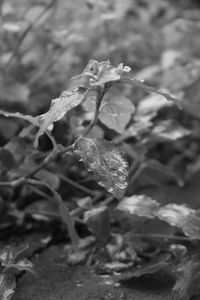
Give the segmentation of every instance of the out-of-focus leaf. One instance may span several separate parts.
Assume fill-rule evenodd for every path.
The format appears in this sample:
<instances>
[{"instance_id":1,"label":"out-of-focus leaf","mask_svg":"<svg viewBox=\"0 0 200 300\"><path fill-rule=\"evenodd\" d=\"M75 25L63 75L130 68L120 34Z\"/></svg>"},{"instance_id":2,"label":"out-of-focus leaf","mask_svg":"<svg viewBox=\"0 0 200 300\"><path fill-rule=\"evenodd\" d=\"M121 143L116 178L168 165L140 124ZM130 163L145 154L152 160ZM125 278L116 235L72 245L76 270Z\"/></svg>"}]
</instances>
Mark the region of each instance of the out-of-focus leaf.
<instances>
[{"instance_id":1,"label":"out-of-focus leaf","mask_svg":"<svg viewBox=\"0 0 200 300\"><path fill-rule=\"evenodd\" d=\"M200 218L196 216L196 211L184 205L169 204L160 208L158 211L156 215L159 219L165 221L171 225L173 226L177 226L178 228L182 229L185 234L194 238L200 238Z\"/></svg>"},{"instance_id":2,"label":"out-of-focus leaf","mask_svg":"<svg viewBox=\"0 0 200 300\"><path fill-rule=\"evenodd\" d=\"M13 168L15 165L15 160L13 155L9 150L2 148L0 148L0 165L1 169L9 170Z\"/></svg>"},{"instance_id":3,"label":"out-of-focus leaf","mask_svg":"<svg viewBox=\"0 0 200 300\"><path fill-rule=\"evenodd\" d=\"M185 235L189 236L193 238L200 239L200 219L196 211L184 205L169 204L165 206L161 207L157 201L153 200L149 197L145 196L139 196L135 195L125 199L119 204L117 208L128 212L132 214L149 218L157 218L168 223L169 224L177 227L183 231Z\"/></svg>"},{"instance_id":4,"label":"out-of-focus leaf","mask_svg":"<svg viewBox=\"0 0 200 300\"><path fill-rule=\"evenodd\" d=\"M89 230L93 233L97 240L99 242L102 244L106 244L110 236L110 220L108 208L104 206L104 207L95 208L85 212L84 216L84 220Z\"/></svg>"},{"instance_id":5,"label":"out-of-focus leaf","mask_svg":"<svg viewBox=\"0 0 200 300\"><path fill-rule=\"evenodd\" d=\"M10 105L14 103L18 103L25 104L27 103L29 94L29 90L27 86L15 81L12 79L0 76L0 102Z\"/></svg>"},{"instance_id":6,"label":"out-of-focus leaf","mask_svg":"<svg viewBox=\"0 0 200 300\"><path fill-rule=\"evenodd\" d=\"M172 290L173 294L173 299L176 300L188 300L198 291L199 293L199 289L200 269L200 264L198 260L193 258L191 259L183 262L179 267L177 271L177 277L176 282Z\"/></svg>"},{"instance_id":7,"label":"out-of-focus leaf","mask_svg":"<svg viewBox=\"0 0 200 300\"><path fill-rule=\"evenodd\" d=\"M180 109L182 108L181 101L178 99L172 96L166 92L161 90L157 90L157 89L151 86L147 85L142 81L134 78L133 79L129 78L123 78L118 82L128 84L138 87L142 88L143 90L147 92L154 93L158 94L164 97L169 101L171 101L175 103Z\"/></svg>"},{"instance_id":8,"label":"out-of-focus leaf","mask_svg":"<svg viewBox=\"0 0 200 300\"><path fill-rule=\"evenodd\" d=\"M15 291L16 285L15 275L12 273L7 272L0 275L0 299L3 300L10 300L13 295Z\"/></svg>"},{"instance_id":9,"label":"out-of-focus leaf","mask_svg":"<svg viewBox=\"0 0 200 300\"><path fill-rule=\"evenodd\" d=\"M121 96L122 97L114 97L102 103L100 110L99 118L101 122L109 128L114 130L118 132L118 133L122 133L130 120L131 116L135 109L134 106L130 100L126 98Z\"/></svg>"},{"instance_id":10,"label":"out-of-focus leaf","mask_svg":"<svg viewBox=\"0 0 200 300\"><path fill-rule=\"evenodd\" d=\"M172 257L170 253L166 253L158 255L156 258L155 258L150 261L150 262L143 265L137 268L132 270L127 273L117 276L118 280L125 280L129 279L133 277L140 277L147 274L153 274L161 270L162 269L164 269L169 266L170 262L170 261Z\"/></svg>"},{"instance_id":11,"label":"out-of-focus leaf","mask_svg":"<svg viewBox=\"0 0 200 300\"><path fill-rule=\"evenodd\" d=\"M68 92L70 91L63 92L59 98L52 100L51 106L48 112L39 116L39 130L36 135L34 145L37 146L39 137L55 122L62 119L66 114L69 111L73 108L77 106L83 101L85 94L85 92L81 92L80 90L76 89L72 90L74 91Z\"/></svg>"},{"instance_id":12,"label":"out-of-focus leaf","mask_svg":"<svg viewBox=\"0 0 200 300\"><path fill-rule=\"evenodd\" d=\"M92 200L90 196L86 197L80 199L76 202L78 206L84 209L90 210L91 208L92 210Z\"/></svg>"},{"instance_id":13,"label":"out-of-focus leaf","mask_svg":"<svg viewBox=\"0 0 200 300\"><path fill-rule=\"evenodd\" d=\"M162 121L154 127L151 134L152 134L152 138L158 140L163 140L174 141L181 138L186 136L190 134L190 131L183 127L177 122L174 120L165 120L167 121Z\"/></svg>"},{"instance_id":14,"label":"out-of-focus leaf","mask_svg":"<svg viewBox=\"0 0 200 300\"><path fill-rule=\"evenodd\" d=\"M173 105L173 103L168 101L164 98L161 96L157 94L151 94L146 97L139 102L137 108L137 112L138 118L141 116L147 115L152 115L153 118L161 108L166 107Z\"/></svg>"},{"instance_id":15,"label":"out-of-focus leaf","mask_svg":"<svg viewBox=\"0 0 200 300\"><path fill-rule=\"evenodd\" d=\"M155 215L159 207L159 205L157 201L153 200L149 197L145 195L132 195L134 196L124 198L119 204L118 203L117 209L122 210L128 212L132 214L135 214L139 216L150 218L155 218Z\"/></svg>"},{"instance_id":16,"label":"out-of-focus leaf","mask_svg":"<svg viewBox=\"0 0 200 300\"><path fill-rule=\"evenodd\" d=\"M121 199L125 192L128 182L128 164L125 155L124 151L112 143L103 139L91 139L83 137L79 137L75 142L73 146L73 150L78 159L84 162L86 168L94 173L97 183L105 188L109 192L113 194L116 198Z\"/></svg>"}]
</instances>

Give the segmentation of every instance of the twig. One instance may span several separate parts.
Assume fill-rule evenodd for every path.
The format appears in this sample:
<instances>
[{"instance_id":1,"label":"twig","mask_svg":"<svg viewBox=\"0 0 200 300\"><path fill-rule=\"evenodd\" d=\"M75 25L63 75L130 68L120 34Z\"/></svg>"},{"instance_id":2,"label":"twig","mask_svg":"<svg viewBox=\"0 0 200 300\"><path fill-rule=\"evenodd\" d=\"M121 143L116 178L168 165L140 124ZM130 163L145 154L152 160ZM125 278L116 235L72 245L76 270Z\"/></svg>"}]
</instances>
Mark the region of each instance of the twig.
<instances>
[{"instance_id":1,"label":"twig","mask_svg":"<svg viewBox=\"0 0 200 300\"><path fill-rule=\"evenodd\" d=\"M68 183L78 189L93 197L95 197L97 194L89 189L79 184L80 183L75 182L69 178L64 175L60 173L59 176L62 180Z\"/></svg>"},{"instance_id":2,"label":"twig","mask_svg":"<svg viewBox=\"0 0 200 300\"><path fill-rule=\"evenodd\" d=\"M34 21L30 23L28 27L25 29L23 33L19 39L14 51L11 57L6 66L6 69L9 70L10 66L13 61L14 58L16 57L20 47L23 41L35 25L46 13L54 4L55 1L56 3L56 0L52 0L45 8L37 17Z\"/></svg>"},{"instance_id":3,"label":"twig","mask_svg":"<svg viewBox=\"0 0 200 300\"><path fill-rule=\"evenodd\" d=\"M98 120L99 112L102 100L105 93L106 92L101 92L103 91L99 88L100 89L96 89L97 95L95 111L93 119L83 134L84 137L88 135L88 134L91 130L96 124Z\"/></svg>"}]
</instances>

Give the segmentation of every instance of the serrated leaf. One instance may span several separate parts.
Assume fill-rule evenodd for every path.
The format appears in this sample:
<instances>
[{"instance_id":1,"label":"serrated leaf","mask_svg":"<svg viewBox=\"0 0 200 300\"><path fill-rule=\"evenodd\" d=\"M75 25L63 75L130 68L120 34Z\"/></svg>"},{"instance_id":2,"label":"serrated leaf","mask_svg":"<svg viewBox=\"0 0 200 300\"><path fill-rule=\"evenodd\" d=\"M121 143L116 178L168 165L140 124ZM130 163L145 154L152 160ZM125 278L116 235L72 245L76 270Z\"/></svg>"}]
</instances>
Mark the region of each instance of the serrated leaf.
<instances>
[{"instance_id":1,"label":"serrated leaf","mask_svg":"<svg viewBox=\"0 0 200 300\"><path fill-rule=\"evenodd\" d=\"M138 87L142 88L143 90L147 92L154 93L158 94L164 97L169 101L171 101L175 103L178 107L180 110L182 107L182 105L180 100L172 96L168 93L164 91L160 90L158 90L155 88L151 86L147 85L141 80L140 80L133 78L134 79L128 78L123 78L118 82L128 84Z\"/></svg>"},{"instance_id":2,"label":"serrated leaf","mask_svg":"<svg viewBox=\"0 0 200 300\"><path fill-rule=\"evenodd\" d=\"M74 153L78 159L83 161L85 165L88 170L93 172L96 180L98 184L102 186L109 192L113 194L116 198L121 199L125 192L128 182L128 164L125 155L124 151L120 148L112 143L103 139L91 139L83 137L79 137L75 142L73 146Z\"/></svg>"},{"instance_id":3,"label":"serrated leaf","mask_svg":"<svg viewBox=\"0 0 200 300\"><path fill-rule=\"evenodd\" d=\"M161 141L163 140L174 141L190 134L190 131L183 127L177 122L174 120L165 120L167 121L162 121L158 124L156 124L156 125L152 131L152 138Z\"/></svg>"},{"instance_id":4,"label":"serrated leaf","mask_svg":"<svg viewBox=\"0 0 200 300\"><path fill-rule=\"evenodd\" d=\"M157 211L159 207L159 205L157 201L153 200L149 197L145 195L135 195L133 196L124 198L119 204L118 203L117 209L121 210L140 216L150 218L155 218L155 214Z\"/></svg>"},{"instance_id":5,"label":"serrated leaf","mask_svg":"<svg viewBox=\"0 0 200 300\"><path fill-rule=\"evenodd\" d=\"M179 228L182 229L185 234L194 238L200 238L200 218L196 216L196 211L184 205L169 204L160 208L158 211L156 215L159 219L165 221L171 225Z\"/></svg>"},{"instance_id":6,"label":"serrated leaf","mask_svg":"<svg viewBox=\"0 0 200 300\"><path fill-rule=\"evenodd\" d=\"M102 103L100 110L99 118L101 122L109 128L114 130L119 133L123 133L124 130L129 121L130 121L131 115L135 110L134 106L130 100L126 98L121 96L122 97L114 97Z\"/></svg>"},{"instance_id":7,"label":"serrated leaf","mask_svg":"<svg viewBox=\"0 0 200 300\"><path fill-rule=\"evenodd\" d=\"M67 91L63 92L59 98L52 100L51 106L49 110L45 113L39 116L39 130L36 135L34 144L37 148L39 137L55 122L62 119L66 114L68 112L72 109L77 106L83 101L85 93L82 93L80 90L76 89L72 91Z\"/></svg>"},{"instance_id":8,"label":"serrated leaf","mask_svg":"<svg viewBox=\"0 0 200 300\"><path fill-rule=\"evenodd\" d=\"M16 285L15 275L12 273L7 272L0 275L0 299L3 300L10 300L13 295L15 291Z\"/></svg>"},{"instance_id":9,"label":"serrated leaf","mask_svg":"<svg viewBox=\"0 0 200 300\"><path fill-rule=\"evenodd\" d=\"M102 207L91 209L88 211L84 213L84 220L89 230L93 233L97 240L99 242L102 244L106 244L110 236L110 220L108 208L104 206L105 207Z\"/></svg>"}]
</instances>

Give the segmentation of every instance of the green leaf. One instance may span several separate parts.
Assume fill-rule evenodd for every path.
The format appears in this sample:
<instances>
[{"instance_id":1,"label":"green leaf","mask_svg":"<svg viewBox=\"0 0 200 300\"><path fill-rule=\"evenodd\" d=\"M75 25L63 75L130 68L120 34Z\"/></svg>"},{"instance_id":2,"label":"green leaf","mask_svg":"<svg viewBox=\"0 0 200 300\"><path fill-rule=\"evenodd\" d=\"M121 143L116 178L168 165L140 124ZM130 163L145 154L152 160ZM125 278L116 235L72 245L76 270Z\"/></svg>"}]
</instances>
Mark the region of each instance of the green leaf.
<instances>
[{"instance_id":1,"label":"green leaf","mask_svg":"<svg viewBox=\"0 0 200 300\"><path fill-rule=\"evenodd\" d=\"M0 274L0 299L3 300L10 300L13 295L15 291L16 285L15 275L13 273L5 272L7 273Z\"/></svg>"},{"instance_id":2,"label":"green leaf","mask_svg":"<svg viewBox=\"0 0 200 300\"><path fill-rule=\"evenodd\" d=\"M112 143L103 139L91 139L83 137L79 137L75 142L73 146L74 153L80 161L83 161L85 165L88 170L93 172L96 180L98 184L102 186L109 192L113 194L116 198L121 199L125 192L128 182L128 164L125 155L124 151L120 148Z\"/></svg>"},{"instance_id":3,"label":"green leaf","mask_svg":"<svg viewBox=\"0 0 200 300\"><path fill-rule=\"evenodd\" d=\"M101 122L109 128L114 130L119 133L123 133L124 130L129 121L130 121L131 115L135 110L134 106L130 100L126 98L121 96L122 97L114 97L103 102L101 106L100 111L99 118Z\"/></svg>"},{"instance_id":4,"label":"green leaf","mask_svg":"<svg viewBox=\"0 0 200 300\"><path fill-rule=\"evenodd\" d=\"M99 242L102 244L106 244L110 236L110 221L109 212L108 208L104 206L105 207L102 207L91 209L84 214L84 220L89 230L93 233L97 240Z\"/></svg>"},{"instance_id":5,"label":"green leaf","mask_svg":"<svg viewBox=\"0 0 200 300\"><path fill-rule=\"evenodd\" d=\"M34 144L37 148L39 137L55 122L62 119L66 114L68 112L72 109L77 106L83 101L85 94L85 93L77 89L74 90L70 92L68 91L63 92L59 98L52 100L51 106L48 112L39 116L39 130L36 135Z\"/></svg>"},{"instance_id":6,"label":"green leaf","mask_svg":"<svg viewBox=\"0 0 200 300\"><path fill-rule=\"evenodd\" d=\"M142 88L143 90L147 92L154 93L158 94L164 97L169 101L171 101L175 103L178 107L180 110L182 107L182 105L180 100L172 96L166 92L161 90L157 90L157 89L151 86L144 84L145 83L141 80L140 80L133 78L134 79L128 78L122 78L119 82L119 83L130 84L130 85Z\"/></svg>"}]
</instances>

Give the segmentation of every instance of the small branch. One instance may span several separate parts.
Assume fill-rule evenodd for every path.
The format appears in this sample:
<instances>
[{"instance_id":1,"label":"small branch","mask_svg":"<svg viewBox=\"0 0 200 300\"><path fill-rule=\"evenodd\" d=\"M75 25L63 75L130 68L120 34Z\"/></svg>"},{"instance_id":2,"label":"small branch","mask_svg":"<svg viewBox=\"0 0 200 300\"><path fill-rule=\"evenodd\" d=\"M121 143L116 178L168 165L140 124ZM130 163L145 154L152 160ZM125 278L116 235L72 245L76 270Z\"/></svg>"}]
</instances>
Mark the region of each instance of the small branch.
<instances>
[{"instance_id":1,"label":"small branch","mask_svg":"<svg viewBox=\"0 0 200 300\"><path fill-rule=\"evenodd\" d=\"M23 33L19 39L14 51L11 57L6 66L7 71L9 69L11 64L12 64L14 58L16 57L20 47L23 41L31 30L32 30L35 25L47 12L54 4L54 2L57 0L52 0L45 8L37 17L34 21L30 23L28 27L25 29Z\"/></svg>"},{"instance_id":2,"label":"small branch","mask_svg":"<svg viewBox=\"0 0 200 300\"><path fill-rule=\"evenodd\" d=\"M96 124L98 120L99 112L102 100L105 93L106 92L102 92L100 88L98 89L96 89L97 95L96 106L94 115L93 119L83 134L84 137L88 135L88 134L91 130Z\"/></svg>"},{"instance_id":3,"label":"small branch","mask_svg":"<svg viewBox=\"0 0 200 300\"><path fill-rule=\"evenodd\" d=\"M97 194L89 189L83 186L78 183L75 182L67 177L60 173L59 176L62 180L68 183L78 189L89 195L93 197L95 197Z\"/></svg>"}]
</instances>

